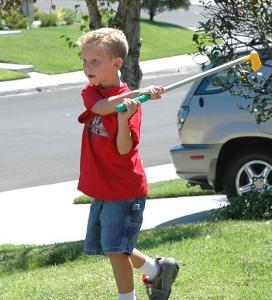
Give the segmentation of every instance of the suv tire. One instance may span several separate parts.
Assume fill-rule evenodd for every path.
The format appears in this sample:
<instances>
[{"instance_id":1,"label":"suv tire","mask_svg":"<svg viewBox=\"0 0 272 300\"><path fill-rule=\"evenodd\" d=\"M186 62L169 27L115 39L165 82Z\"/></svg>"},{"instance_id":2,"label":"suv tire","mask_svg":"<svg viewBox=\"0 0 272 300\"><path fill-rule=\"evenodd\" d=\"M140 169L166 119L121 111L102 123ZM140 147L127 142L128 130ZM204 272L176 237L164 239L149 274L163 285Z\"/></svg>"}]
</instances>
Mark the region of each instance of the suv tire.
<instances>
[{"instance_id":1,"label":"suv tire","mask_svg":"<svg viewBox=\"0 0 272 300\"><path fill-rule=\"evenodd\" d=\"M269 188L272 188L272 153L266 150L261 147L255 147L240 153L231 161L226 171L224 181L224 187L226 194L229 199L250 191L255 191L262 192Z\"/></svg>"}]
</instances>

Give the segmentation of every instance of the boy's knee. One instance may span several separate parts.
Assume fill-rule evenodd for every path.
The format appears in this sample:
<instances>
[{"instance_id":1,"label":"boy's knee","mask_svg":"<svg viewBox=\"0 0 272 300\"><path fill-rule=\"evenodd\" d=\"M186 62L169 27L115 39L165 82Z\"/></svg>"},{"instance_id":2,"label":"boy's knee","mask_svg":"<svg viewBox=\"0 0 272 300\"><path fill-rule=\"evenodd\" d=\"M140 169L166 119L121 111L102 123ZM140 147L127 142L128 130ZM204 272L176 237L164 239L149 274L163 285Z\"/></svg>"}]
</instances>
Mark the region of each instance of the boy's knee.
<instances>
[{"instance_id":1,"label":"boy's knee","mask_svg":"<svg viewBox=\"0 0 272 300\"><path fill-rule=\"evenodd\" d=\"M128 258L128 254L123 252L111 252L106 254L109 259L121 259Z\"/></svg>"}]
</instances>

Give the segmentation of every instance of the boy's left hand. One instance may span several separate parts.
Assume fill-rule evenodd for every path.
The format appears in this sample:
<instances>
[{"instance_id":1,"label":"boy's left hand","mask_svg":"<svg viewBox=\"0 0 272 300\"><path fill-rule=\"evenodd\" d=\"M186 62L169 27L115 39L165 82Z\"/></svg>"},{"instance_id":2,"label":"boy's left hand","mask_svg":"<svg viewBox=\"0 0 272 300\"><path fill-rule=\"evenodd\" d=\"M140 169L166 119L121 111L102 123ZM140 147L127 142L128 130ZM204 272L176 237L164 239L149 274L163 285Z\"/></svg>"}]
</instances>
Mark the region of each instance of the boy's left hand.
<instances>
[{"instance_id":1,"label":"boy's left hand","mask_svg":"<svg viewBox=\"0 0 272 300\"><path fill-rule=\"evenodd\" d=\"M123 104L126 106L127 110L123 112L119 112L118 115L118 121L127 120L133 115L136 113L137 109L140 104L139 102L134 100L135 99L125 98Z\"/></svg>"},{"instance_id":2,"label":"boy's left hand","mask_svg":"<svg viewBox=\"0 0 272 300\"><path fill-rule=\"evenodd\" d=\"M139 89L139 94L146 94L150 95L150 100L157 100L161 98L161 94L165 93L166 91L164 87L162 86L158 86L152 85L147 87Z\"/></svg>"}]
</instances>

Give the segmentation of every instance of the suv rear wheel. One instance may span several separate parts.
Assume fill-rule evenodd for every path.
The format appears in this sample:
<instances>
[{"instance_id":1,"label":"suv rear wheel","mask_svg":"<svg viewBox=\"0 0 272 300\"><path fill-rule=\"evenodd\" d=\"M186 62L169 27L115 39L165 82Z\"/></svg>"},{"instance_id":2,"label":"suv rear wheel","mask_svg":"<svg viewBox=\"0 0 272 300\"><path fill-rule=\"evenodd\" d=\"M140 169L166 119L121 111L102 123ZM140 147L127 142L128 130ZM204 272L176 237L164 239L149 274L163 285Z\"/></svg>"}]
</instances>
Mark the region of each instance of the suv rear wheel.
<instances>
[{"instance_id":1,"label":"suv rear wheel","mask_svg":"<svg viewBox=\"0 0 272 300\"><path fill-rule=\"evenodd\" d=\"M226 194L228 198L235 197L242 194L250 191L254 191L263 192L269 189L272 189L272 154L266 151L261 148L256 147L248 150L241 153L233 159L227 169L224 181L224 186Z\"/></svg>"}]
</instances>

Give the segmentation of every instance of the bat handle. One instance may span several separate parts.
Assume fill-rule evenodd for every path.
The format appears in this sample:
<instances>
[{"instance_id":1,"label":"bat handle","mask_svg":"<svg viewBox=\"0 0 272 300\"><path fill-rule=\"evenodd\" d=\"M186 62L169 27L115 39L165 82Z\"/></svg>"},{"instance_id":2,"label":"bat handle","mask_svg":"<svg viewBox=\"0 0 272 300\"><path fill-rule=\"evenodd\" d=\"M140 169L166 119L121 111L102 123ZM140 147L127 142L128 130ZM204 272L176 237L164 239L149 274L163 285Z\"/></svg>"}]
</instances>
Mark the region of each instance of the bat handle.
<instances>
[{"instance_id":1,"label":"bat handle","mask_svg":"<svg viewBox=\"0 0 272 300\"><path fill-rule=\"evenodd\" d=\"M148 94L144 94L146 95L137 96L139 97L134 98L134 100L139 101L141 103L143 103L149 100L150 100L151 96ZM115 111L118 112L123 112L127 110L125 105L122 103L120 104L115 107Z\"/></svg>"}]
</instances>

